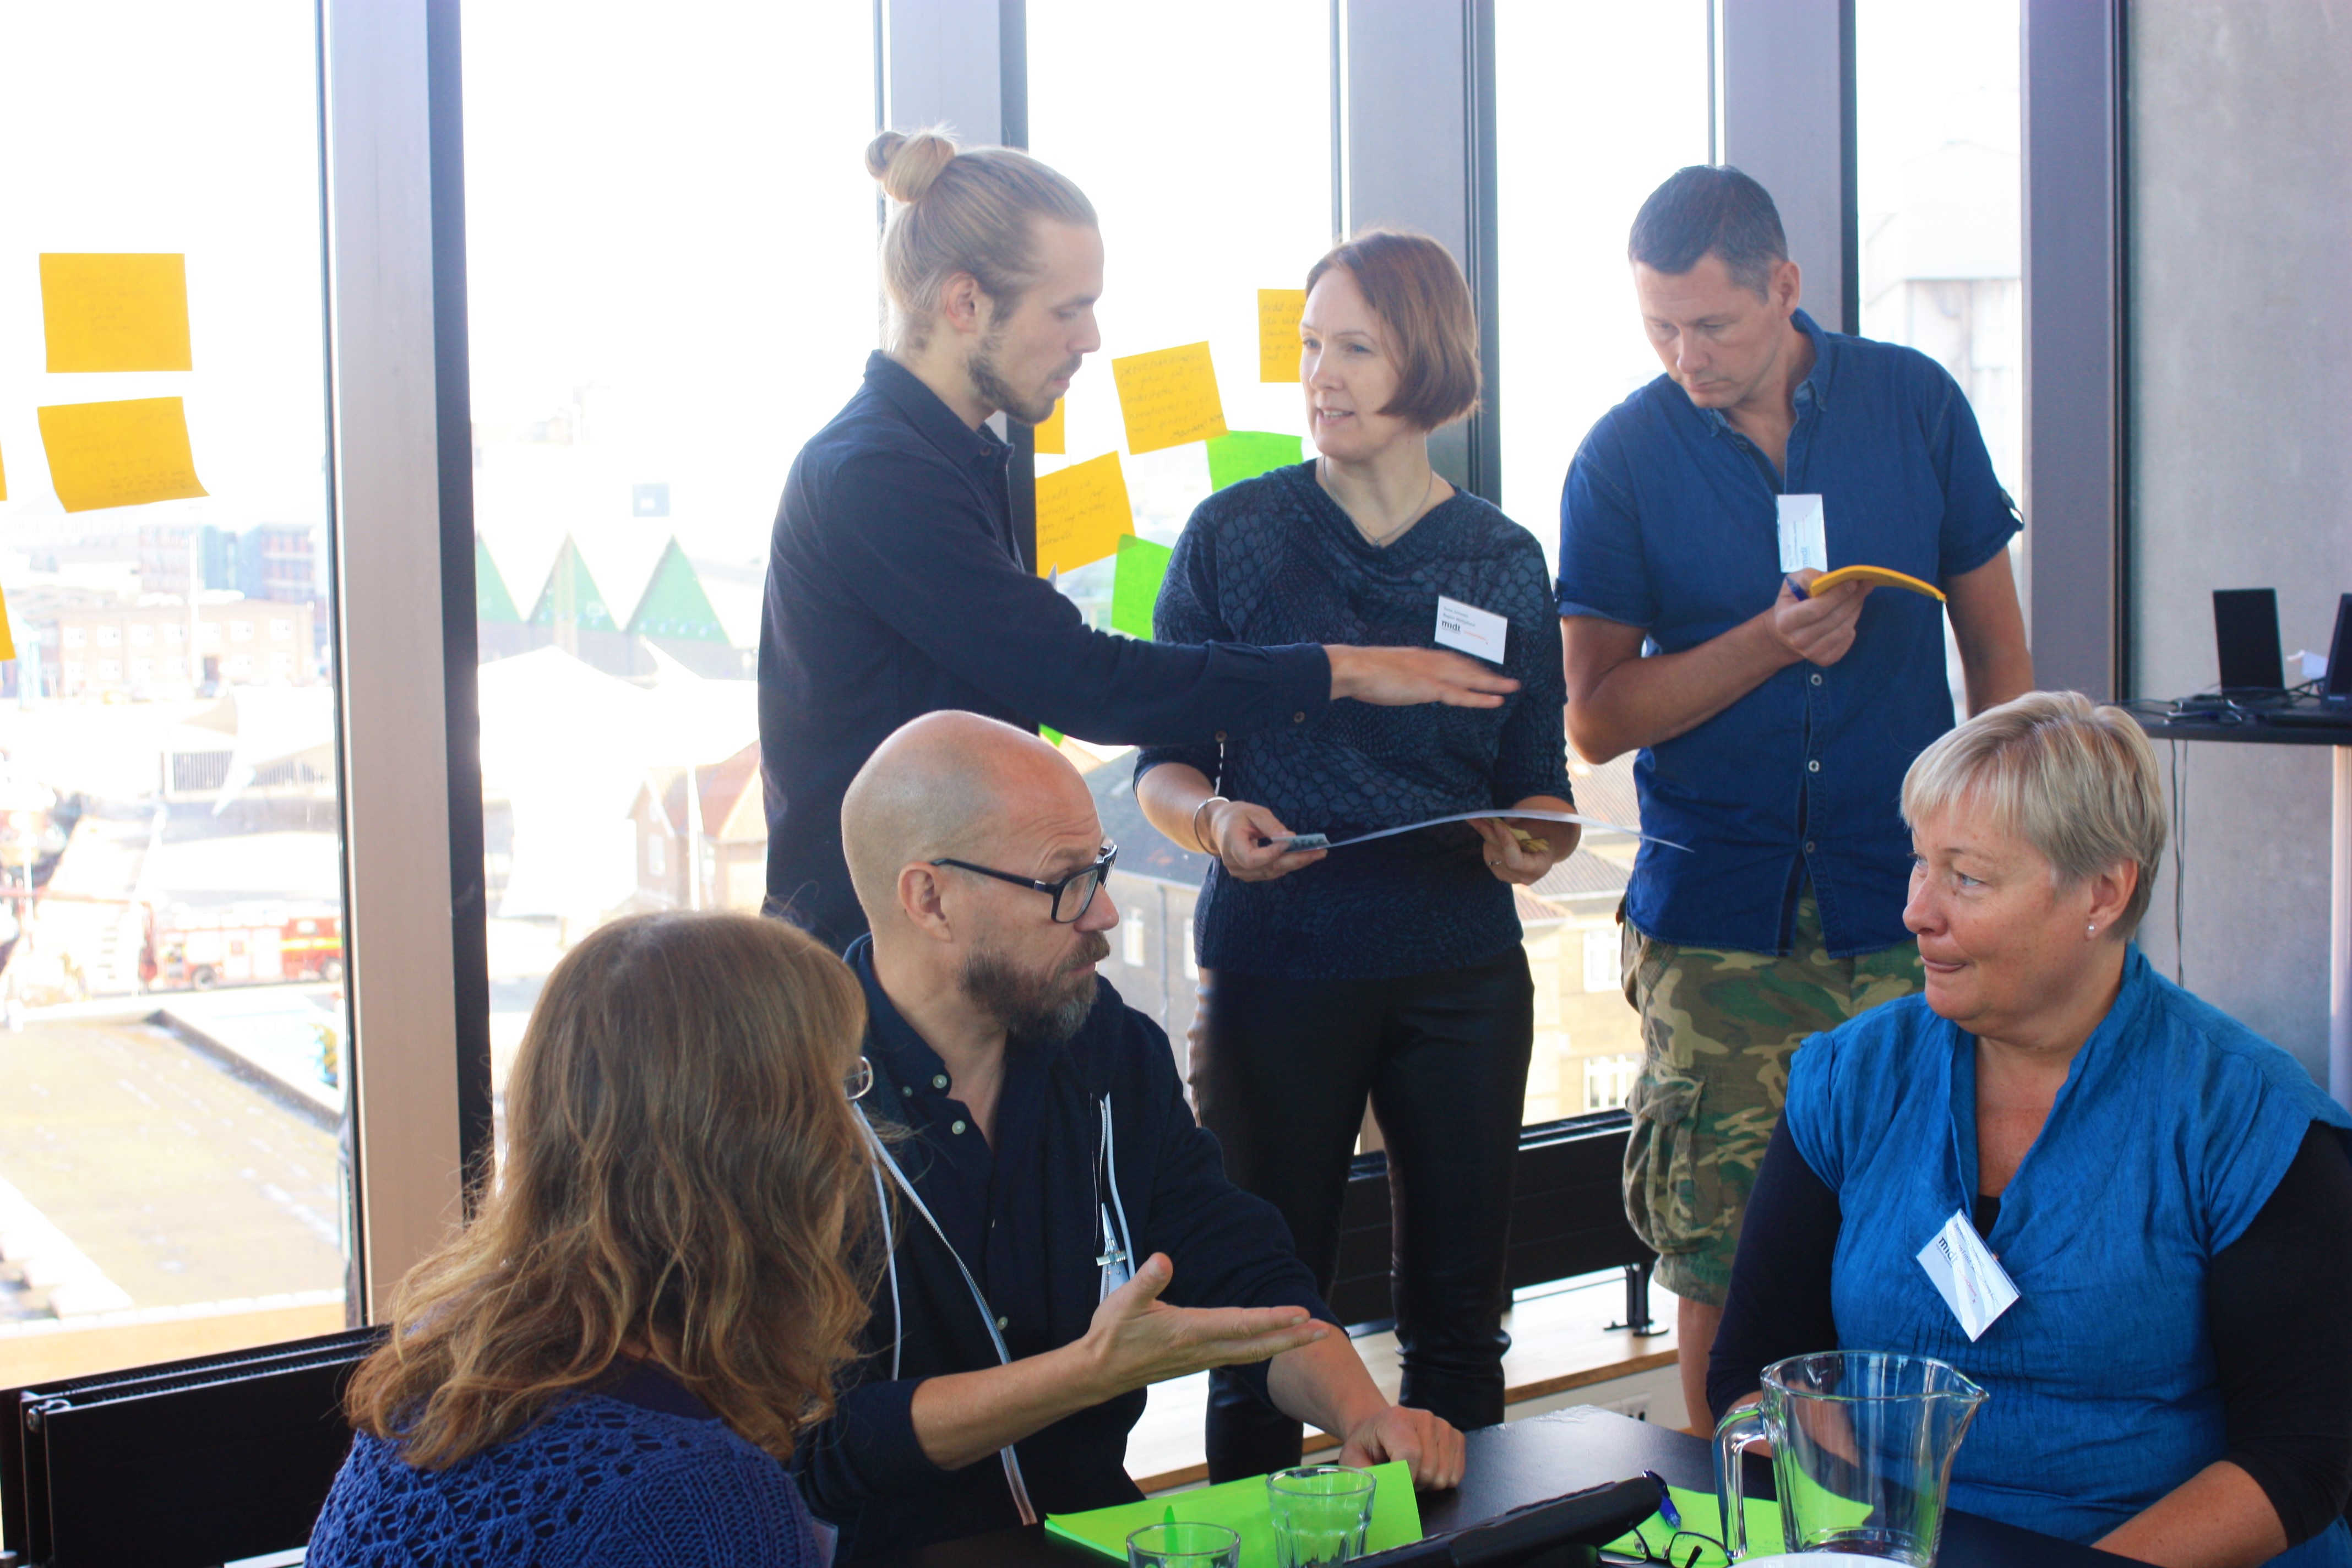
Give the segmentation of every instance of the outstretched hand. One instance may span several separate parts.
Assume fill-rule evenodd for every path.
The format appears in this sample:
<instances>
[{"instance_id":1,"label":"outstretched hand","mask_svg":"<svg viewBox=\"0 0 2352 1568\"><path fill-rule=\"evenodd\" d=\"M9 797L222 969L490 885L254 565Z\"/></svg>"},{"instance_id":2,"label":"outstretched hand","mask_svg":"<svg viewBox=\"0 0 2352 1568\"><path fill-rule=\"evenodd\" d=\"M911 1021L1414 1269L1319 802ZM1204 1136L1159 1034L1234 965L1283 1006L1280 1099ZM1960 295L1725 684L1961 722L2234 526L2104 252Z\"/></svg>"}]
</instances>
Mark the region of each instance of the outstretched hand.
<instances>
[{"instance_id":1,"label":"outstretched hand","mask_svg":"<svg viewBox=\"0 0 2352 1568\"><path fill-rule=\"evenodd\" d=\"M1165 1305L1158 1299L1172 1279L1172 1260L1164 1253L1153 1253L1129 1281L1102 1300L1081 1343L1107 1397L1211 1368L1259 1362L1324 1339L1333 1331L1299 1307L1192 1309Z\"/></svg>"},{"instance_id":2,"label":"outstretched hand","mask_svg":"<svg viewBox=\"0 0 2352 1568\"><path fill-rule=\"evenodd\" d=\"M1519 681L1462 654L1434 648L1326 646L1332 674L1331 699L1349 698L1378 705L1413 705L1434 702L1454 706L1489 709L1500 706L1507 696L1519 689Z\"/></svg>"}]
</instances>

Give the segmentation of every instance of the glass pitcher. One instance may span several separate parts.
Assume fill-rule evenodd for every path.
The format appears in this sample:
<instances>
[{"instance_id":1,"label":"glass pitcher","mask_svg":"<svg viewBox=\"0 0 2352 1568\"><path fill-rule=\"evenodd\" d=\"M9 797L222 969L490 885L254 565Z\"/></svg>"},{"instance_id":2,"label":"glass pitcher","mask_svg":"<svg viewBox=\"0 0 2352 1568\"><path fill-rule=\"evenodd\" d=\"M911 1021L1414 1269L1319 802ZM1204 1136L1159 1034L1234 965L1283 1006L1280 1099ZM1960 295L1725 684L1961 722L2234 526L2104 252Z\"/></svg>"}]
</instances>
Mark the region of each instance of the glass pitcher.
<instances>
[{"instance_id":1,"label":"glass pitcher","mask_svg":"<svg viewBox=\"0 0 2352 1568\"><path fill-rule=\"evenodd\" d=\"M1747 1554L1741 1457L1749 1447L1770 1442L1785 1552L1834 1552L1923 1568L1935 1563L1954 1457L1987 1392L1945 1362L1904 1354L1845 1352L1803 1355L1778 1362L1763 1371L1761 1404L1727 1415L1717 1429L1717 1487L1727 1553L1735 1562Z\"/></svg>"}]
</instances>

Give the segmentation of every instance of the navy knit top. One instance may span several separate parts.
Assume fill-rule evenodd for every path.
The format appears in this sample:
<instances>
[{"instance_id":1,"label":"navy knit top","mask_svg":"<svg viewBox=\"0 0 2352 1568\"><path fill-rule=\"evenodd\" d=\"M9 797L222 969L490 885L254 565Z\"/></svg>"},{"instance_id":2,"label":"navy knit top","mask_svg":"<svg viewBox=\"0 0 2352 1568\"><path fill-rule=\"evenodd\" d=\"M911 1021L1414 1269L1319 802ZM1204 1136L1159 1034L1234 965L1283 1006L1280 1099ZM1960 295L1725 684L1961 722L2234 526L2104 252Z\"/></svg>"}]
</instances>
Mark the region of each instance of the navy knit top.
<instances>
[{"instance_id":1,"label":"navy knit top","mask_svg":"<svg viewBox=\"0 0 2352 1568\"><path fill-rule=\"evenodd\" d=\"M474 1568L561 1568L587 1563L661 1563L670 1568L816 1568L821 1560L801 1496L782 1463L730 1430L702 1402L656 1370L639 1368L594 1394L561 1396L522 1433L445 1470L423 1470L404 1463L394 1444L362 1432L333 1484L304 1556L310 1568L405 1568L416 1564Z\"/></svg>"},{"instance_id":2,"label":"navy knit top","mask_svg":"<svg viewBox=\"0 0 2352 1568\"><path fill-rule=\"evenodd\" d=\"M1217 745L1144 749L1136 773L1167 761L1192 763L1231 799L1265 805L1296 833L1324 832L1334 839L1450 813L1510 805L1537 795L1571 799L1566 769L1563 660L1548 568L1536 538L1484 500L1458 491L1387 547L1372 546L1317 482L1312 461L1226 488L1200 503L1177 545L1155 611L1155 638L1168 642L1433 647L1441 595L1503 616L1508 623L1503 669L1523 684L1499 709L1386 707L1343 700L1266 731L1228 733ZM1441 972L1494 960L1522 940L1510 889L1486 867L1483 840L1467 825L1453 825L1346 848L1274 882L1240 883L1212 866L1195 915L1196 949L1203 966L1287 979L1383 978Z\"/></svg>"}]
</instances>

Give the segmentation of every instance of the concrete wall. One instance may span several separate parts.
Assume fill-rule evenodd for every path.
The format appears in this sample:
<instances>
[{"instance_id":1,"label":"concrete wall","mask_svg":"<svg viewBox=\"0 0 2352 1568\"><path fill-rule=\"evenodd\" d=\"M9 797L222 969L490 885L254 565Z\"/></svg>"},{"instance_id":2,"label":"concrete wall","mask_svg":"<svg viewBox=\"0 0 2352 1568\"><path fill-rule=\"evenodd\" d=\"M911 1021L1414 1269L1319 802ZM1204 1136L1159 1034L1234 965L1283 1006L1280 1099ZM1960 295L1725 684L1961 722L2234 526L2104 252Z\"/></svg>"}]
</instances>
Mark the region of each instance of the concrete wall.
<instances>
[{"instance_id":1,"label":"concrete wall","mask_svg":"<svg viewBox=\"0 0 2352 1568\"><path fill-rule=\"evenodd\" d=\"M2337 594L2352 588L2352 317L2339 304L2352 253L2352 0L2134 0L2128 10L2129 283L2131 321L2133 691L2142 697L2173 697L2217 681L2209 593L2216 587L2275 586L2285 647L2326 649ZM2188 814L2184 940L2188 985L2294 1053L2326 1081L2329 752L2319 747L2182 745ZM2176 957L2168 870L2143 935L2147 950L2169 973Z\"/></svg>"}]
</instances>

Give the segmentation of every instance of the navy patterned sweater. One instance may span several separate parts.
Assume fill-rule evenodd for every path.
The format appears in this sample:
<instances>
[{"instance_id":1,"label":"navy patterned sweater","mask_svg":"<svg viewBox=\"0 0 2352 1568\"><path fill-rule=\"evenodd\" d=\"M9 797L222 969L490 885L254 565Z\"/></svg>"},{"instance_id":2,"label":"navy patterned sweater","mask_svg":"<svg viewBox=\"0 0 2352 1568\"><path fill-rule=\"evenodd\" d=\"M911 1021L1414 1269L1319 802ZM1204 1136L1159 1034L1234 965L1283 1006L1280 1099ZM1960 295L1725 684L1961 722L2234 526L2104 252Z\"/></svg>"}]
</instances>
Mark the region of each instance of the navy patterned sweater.
<instances>
[{"instance_id":1,"label":"navy patterned sweater","mask_svg":"<svg viewBox=\"0 0 2352 1568\"><path fill-rule=\"evenodd\" d=\"M1373 547L1317 482L1312 461L1228 487L1200 503L1177 545L1155 611L1155 638L1168 642L1433 647L1438 597L1450 597L1507 619L1504 669L1523 685L1499 710L1381 706L1344 700L1294 721L1203 746L1146 748L1138 758L1137 775L1164 762L1192 763L1232 799L1265 805L1295 832L1323 832L1335 838L1451 813L1513 804L1535 795L1571 798L1566 769L1563 665L1549 571L1536 538L1485 500L1459 491L1387 547ZM1335 851L1322 861L1272 882L1240 883L1212 866L1196 912L1196 949L1203 966L1286 979L1382 978L1442 972L1496 959L1522 939L1510 888L1492 876L1475 830L1458 824Z\"/></svg>"}]
</instances>

